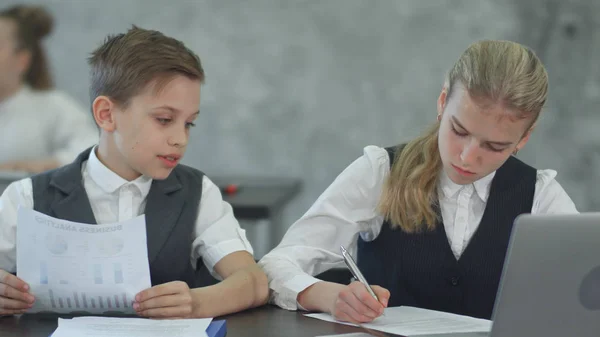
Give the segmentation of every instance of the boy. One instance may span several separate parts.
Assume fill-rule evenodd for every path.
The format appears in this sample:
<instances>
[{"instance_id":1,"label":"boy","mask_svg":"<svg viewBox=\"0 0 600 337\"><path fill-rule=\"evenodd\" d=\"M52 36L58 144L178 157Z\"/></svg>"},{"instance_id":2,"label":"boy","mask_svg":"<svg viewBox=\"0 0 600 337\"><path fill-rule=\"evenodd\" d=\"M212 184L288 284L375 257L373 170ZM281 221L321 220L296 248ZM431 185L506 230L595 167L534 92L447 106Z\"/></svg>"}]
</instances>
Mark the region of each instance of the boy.
<instances>
[{"instance_id":1,"label":"boy","mask_svg":"<svg viewBox=\"0 0 600 337\"><path fill-rule=\"evenodd\" d=\"M28 291L28 285L11 273L15 271L16 214L19 206L31 208L57 218L86 223L108 223L127 220L145 212L147 227L147 239L152 287L136 295L134 308L140 316L177 318L192 317L213 317L265 304L268 294L266 276L253 260L251 247L233 214L230 205L222 200L219 189L198 170L179 164L188 143L190 128L199 114L200 88L204 80L204 73L199 58L179 41L154 31L134 27L126 33L111 36L90 56L92 113L100 131L99 145L83 152L72 164L13 183L6 190L0 198L0 314L16 314L26 312L35 299ZM197 273L203 261L208 270L221 277L223 282L202 288Z\"/></svg>"}]
</instances>

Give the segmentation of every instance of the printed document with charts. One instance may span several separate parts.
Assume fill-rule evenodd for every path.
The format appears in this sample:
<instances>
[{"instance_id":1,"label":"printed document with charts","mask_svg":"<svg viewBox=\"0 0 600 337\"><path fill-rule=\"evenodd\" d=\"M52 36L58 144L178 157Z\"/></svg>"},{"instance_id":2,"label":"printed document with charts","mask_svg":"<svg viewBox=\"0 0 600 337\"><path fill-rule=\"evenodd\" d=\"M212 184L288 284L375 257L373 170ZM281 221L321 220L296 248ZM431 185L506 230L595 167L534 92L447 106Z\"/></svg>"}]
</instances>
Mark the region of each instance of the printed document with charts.
<instances>
[{"instance_id":1,"label":"printed document with charts","mask_svg":"<svg viewBox=\"0 0 600 337\"><path fill-rule=\"evenodd\" d=\"M137 293L151 286L146 237L146 227L144 215L120 223L96 225L82 224L54 218L33 210L20 207L18 211L17 230L17 275L30 285L31 292L36 298L34 306L28 312L82 313L97 314L135 314L132 304Z\"/></svg>"}]
</instances>

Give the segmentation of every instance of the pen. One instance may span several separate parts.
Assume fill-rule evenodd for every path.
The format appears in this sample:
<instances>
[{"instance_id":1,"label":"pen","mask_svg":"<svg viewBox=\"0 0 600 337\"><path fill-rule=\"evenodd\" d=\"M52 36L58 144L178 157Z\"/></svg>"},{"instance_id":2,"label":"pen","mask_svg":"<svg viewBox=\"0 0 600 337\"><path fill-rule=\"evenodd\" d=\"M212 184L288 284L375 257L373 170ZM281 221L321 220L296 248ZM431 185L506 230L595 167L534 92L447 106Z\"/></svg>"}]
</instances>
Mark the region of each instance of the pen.
<instances>
[{"instance_id":1,"label":"pen","mask_svg":"<svg viewBox=\"0 0 600 337\"><path fill-rule=\"evenodd\" d=\"M358 268L352 257L343 246L340 246L341 253L343 257L344 261L355 278L365 286L367 290L373 298L379 301L378 297L376 295L370 286L367 281Z\"/></svg>"}]
</instances>

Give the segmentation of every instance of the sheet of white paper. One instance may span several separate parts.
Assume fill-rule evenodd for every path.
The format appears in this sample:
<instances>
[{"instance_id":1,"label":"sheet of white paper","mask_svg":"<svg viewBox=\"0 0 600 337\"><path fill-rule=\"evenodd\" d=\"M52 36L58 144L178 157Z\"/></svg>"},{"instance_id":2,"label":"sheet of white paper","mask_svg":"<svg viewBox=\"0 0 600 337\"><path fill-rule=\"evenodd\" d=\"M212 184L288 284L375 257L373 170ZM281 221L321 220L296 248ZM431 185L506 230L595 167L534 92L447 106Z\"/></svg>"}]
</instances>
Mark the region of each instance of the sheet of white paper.
<instances>
[{"instance_id":1,"label":"sheet of white paper","mask_svg":"<svg viewBox=\"0 0 600 337\"><path fill-rule=\"evenodd\" d=\"M32 210L20 207L18 211L17 232L17 275L30 285L31 291L36 299L34 306L29 312L39 312L107 314L116 313L134 314L132 303L137 293L151 286L147 248L145 219L143 215L121 223L98 225L83 224L57 219Z\"/></svg>"},{"instance_id":2,"label":"sheet of white paper","mask_svg":"<svg viewBox=\"0 0 600 337\"><path fill-rule=\"evenodd\" d=\"M80 317L71 319L63 319L59 318L58 327L52 335L52 337L161 337L165 336L174 337L192 337L207 336L206 330L212 320L211 318L203 319L159 320L154 320L139 318L119 318L97 317Z\"/></svg>"},{"instance_id":3,"label":"sheet of white paper","mask_svg":"<svg viewBox=\"0 0 600 337\"><path fill-rule=\"evenodd\" d=\"M318 337L373 337L373 335L371 335L365 332L354 332L350 333L346 333L338 335L331 335L315 336Z\"/></svg>"},{"instance_id":4,"label":"sheet of white paper","mask_svg":"<svg viewBox=\"0 0 600 337\"><path fill-rule=\"evenodd\" d=\"M385 309L385 316L381 316L372 322L363 324L364 327L375 330L396 334L408 336L416 336L429 334L483 332L489 332L491 329L491 321L482 319L442 312L406 306L392 307ZM318 314L306 314L306 316L323 320L333 322L356 326L355 324L337 321L329 314L320 313Z\"/></svg>"}]
</instances>

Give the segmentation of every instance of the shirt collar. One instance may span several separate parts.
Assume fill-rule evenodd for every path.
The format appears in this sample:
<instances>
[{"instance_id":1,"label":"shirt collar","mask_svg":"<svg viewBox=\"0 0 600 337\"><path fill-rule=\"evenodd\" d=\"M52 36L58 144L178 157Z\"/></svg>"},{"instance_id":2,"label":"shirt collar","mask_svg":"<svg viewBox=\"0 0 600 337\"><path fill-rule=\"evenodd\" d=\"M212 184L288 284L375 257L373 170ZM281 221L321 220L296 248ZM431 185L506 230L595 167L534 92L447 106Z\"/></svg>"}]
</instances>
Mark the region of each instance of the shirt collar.
<instances>
[{"instance_id":1,"label":"shirt collar","mask_svg":"<svg viewBox=\"0 0 600 337\"><path fill-rule=\"evenodd\" d=\"M87 163L87 170L90 178L103 190L108 193L112 193L116 191L120 188L126 185L131 184L135 185L139 190L142 196L145 197L149 192L152 182L152 178L145 176L141 176L131 182L124 179L103 164L98 158L96 154L96 145L90 153Z\"/></svg>"},{"instance_id":2,"label":"shirt collar","mask_svg":"<svg viewBox=\"0 0 600 337\"><path fill-rule=\"evenodd\" d=\"M458 192L463 188L470 185L460 185L453 182L443 170L442 171L439 184L439 188L443 194L447 198L451 198L455 197ZM493 172L471 184L474 188L476 192L479 197L483 202L487 202L489 194L491 183L495 175L496 171Z\"/></svg>"}]
</instances>

